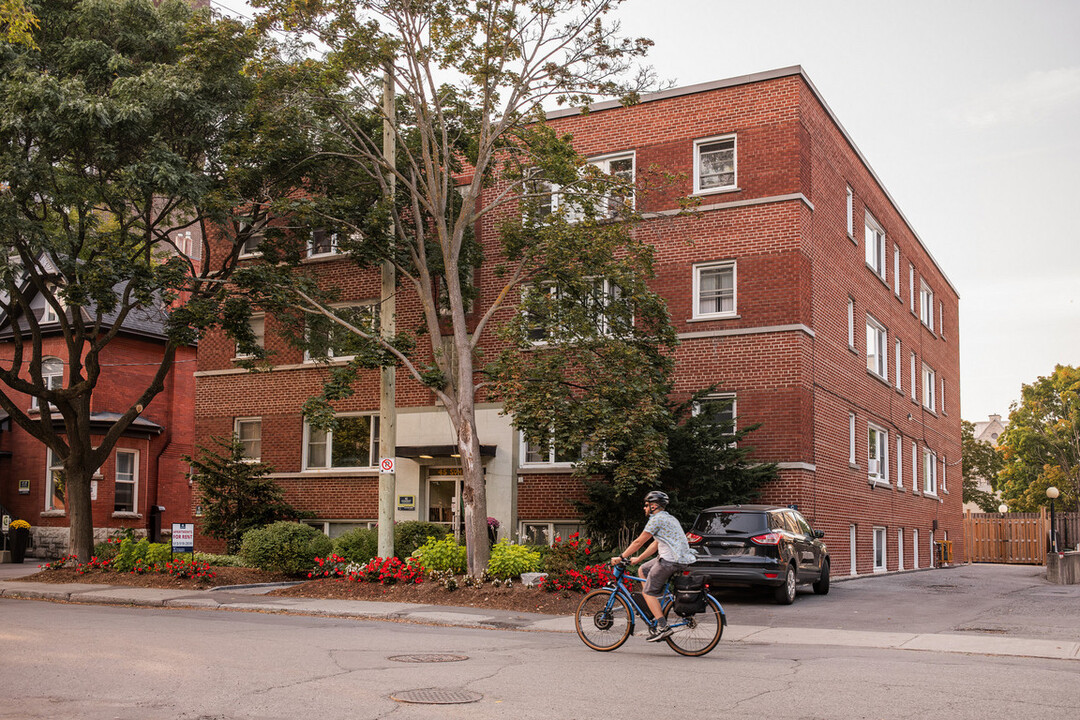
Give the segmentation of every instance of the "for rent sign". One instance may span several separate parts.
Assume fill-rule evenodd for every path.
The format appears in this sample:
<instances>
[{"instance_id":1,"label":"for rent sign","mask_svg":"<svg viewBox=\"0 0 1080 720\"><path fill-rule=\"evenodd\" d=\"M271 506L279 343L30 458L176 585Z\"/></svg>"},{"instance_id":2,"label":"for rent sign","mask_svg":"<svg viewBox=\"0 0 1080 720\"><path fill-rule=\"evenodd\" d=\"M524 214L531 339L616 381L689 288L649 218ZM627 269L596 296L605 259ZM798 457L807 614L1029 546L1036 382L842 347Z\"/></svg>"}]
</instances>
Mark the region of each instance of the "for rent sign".
<instances>
[{"instance_id":1,"label":"for rent sign","mask_svg":"<svg viewBox=\"0 0 1080 720\"><path fill-rule=\"evenodd\" d=\"M194 526L190 523L172 523L172 549L173 553L194 553Z\"/></svg>"}]
</instances>

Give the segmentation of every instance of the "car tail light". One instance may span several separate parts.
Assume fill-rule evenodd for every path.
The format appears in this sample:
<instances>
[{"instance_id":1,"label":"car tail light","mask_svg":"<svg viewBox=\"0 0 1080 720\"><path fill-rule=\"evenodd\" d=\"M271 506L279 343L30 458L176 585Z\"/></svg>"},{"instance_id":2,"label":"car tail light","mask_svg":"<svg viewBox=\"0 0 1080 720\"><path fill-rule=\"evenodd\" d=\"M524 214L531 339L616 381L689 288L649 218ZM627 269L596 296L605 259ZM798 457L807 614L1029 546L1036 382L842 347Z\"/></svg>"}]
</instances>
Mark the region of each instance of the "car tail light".
<instances>
[{"instance_id":1,"label":"car tail light","mask_svg":"<svg viewBox=\"0 0 1080 720\"><path fill-rule=\"evenodd\" d=\"M686 535L688 542L692 545L700 543L703 541L703 537L691 532L687 532Z\"/></svg>"},{"instance_id":2,"label":"car tail light","mask_svg":"<svg viewBox=\"0 0 1080 720\"><path fill-rule=\"evenodd\" d=\"M764 577L768 579L775 579L778 577L778 573L764 573Z\"/></svg>"},{"instance_id":3,"label":"car tail light","mask_svg":"<svg viewBox=\"0 0 1080 720\"><path fill-rule=\"evenodd\" d=\"M781 534L770 532L764 534L758 535L751 538L751 542L760 545L779 545L781 538Z\"/></svg>"}]
</instances>

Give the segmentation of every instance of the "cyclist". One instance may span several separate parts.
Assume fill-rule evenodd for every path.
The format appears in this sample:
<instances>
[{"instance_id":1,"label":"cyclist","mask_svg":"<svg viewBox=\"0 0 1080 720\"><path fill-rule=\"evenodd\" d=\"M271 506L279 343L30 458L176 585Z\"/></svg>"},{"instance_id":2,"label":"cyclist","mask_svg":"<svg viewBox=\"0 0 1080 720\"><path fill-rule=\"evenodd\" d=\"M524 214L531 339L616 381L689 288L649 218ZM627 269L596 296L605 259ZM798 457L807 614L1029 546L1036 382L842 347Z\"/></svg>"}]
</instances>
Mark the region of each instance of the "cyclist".
<instances>
[{"instance_id":1,"label":"cyclist","mask_svg":"<svg viewBox=\"0 0 1080 720\"><path fill-rule=\"evenodd\" d=\"M678 520L666 511L670 496L661 491L653 490L644 497L644 509L648 520L642 533L622 553L611 560L612 565L623 563L636 564L658 552L660 556L641 565L639 572L646 581L642 591L646 603L656 623L649 631L647 642L660 641L670 636L673 632L668 626L661 607L661 599L665 584L672 575L682 570L696 559L690 548L684 532ZM627 557L642 547L646 547L637 557Z\"/></svg>"}]
</instances>

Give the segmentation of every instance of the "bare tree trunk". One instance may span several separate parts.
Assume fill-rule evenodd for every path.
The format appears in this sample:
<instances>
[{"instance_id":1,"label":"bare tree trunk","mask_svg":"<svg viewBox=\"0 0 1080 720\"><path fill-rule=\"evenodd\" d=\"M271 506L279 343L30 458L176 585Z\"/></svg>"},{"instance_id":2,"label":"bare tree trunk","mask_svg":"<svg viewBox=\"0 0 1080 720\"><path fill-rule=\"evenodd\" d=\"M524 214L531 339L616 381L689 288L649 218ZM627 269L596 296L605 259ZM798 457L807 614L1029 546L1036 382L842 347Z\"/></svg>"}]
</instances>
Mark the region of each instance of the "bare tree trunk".
<instances>
[{"instance_id":1,"label":"bare tree trunk","mask_svg":"<svg viewBox=\"0 0 1080 720\"><path fill-rule=\"evenodd\" d=\"M77 556L80 563L90 562L93 552L93 524L90 486L94 470L86 468L73 452L64 465L64 500L69 526L69 553Z\"/></svg>"}]
</instances>

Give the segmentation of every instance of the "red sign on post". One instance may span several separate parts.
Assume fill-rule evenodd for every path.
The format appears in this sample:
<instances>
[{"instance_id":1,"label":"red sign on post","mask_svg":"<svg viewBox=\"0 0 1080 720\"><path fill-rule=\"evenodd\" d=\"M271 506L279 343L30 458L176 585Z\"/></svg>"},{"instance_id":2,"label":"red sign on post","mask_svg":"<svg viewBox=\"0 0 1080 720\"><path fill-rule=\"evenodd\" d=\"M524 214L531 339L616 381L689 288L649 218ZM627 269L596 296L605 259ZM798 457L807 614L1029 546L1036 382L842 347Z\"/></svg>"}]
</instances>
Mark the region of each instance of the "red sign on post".
<instances>
[{"instance_id":1,"label":"red sign on post","mask_svg":"<svg viewBox=\"0 0 1080 720\"><path fill-rule=\"evenodd\" d=\"M383 458L380 463L380 472L384 474L391 474L395 472L395 462L393 458Z\"/></svg>"}]
</instances>

